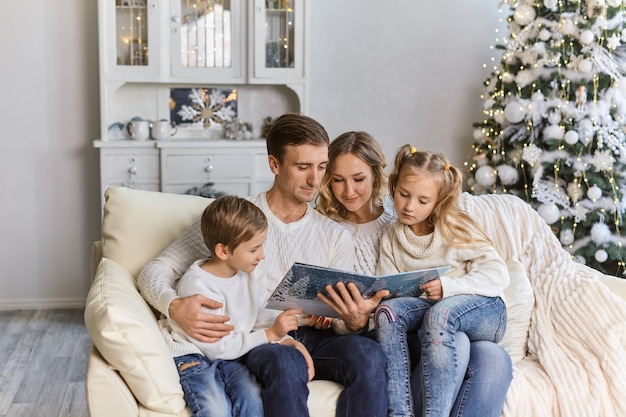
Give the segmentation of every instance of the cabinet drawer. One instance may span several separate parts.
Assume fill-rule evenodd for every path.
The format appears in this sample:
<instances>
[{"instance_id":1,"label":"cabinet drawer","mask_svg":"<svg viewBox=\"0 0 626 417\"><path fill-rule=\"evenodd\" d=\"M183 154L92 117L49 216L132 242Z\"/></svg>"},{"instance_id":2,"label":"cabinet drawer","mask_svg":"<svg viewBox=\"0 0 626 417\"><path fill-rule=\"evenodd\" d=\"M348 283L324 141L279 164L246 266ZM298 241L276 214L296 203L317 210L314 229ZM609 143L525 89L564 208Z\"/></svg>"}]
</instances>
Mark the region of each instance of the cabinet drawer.
<instances>
[{"instance_id":1,"label":"cabinet drawer","mask_svg":"<svg viewBox=\"0 0 626 417\"><path fill-rule=\"evenodd\" d=\"M240 197L247 197L251 195L251 192L249 183L231 183L218 181L214 183L213 188L217 191L224 192L230 195L236 195ZM189 183L171 184L172 183L164 185L163 192L181 194L185 193L192 188L195 187L201 188L203 184L195 183Z\"/></svg>"},{"instance_id":2,"label":"cabinet drawer","mask_svg":"<svg viewBox=\"0 0 626 417\"><path fill-rule=\"evenodd\" d=\"M248 178L252 176L253 164L252 156L248 154L238 153L234 154L166 155L164 161L164 172L168 182L189 182L194 183L225 178Z\"/></svg>"},{"instance_id":3,"label":"cabinet drawer","mask_svg":"<svg viewBox=\"0 0 626 417\"><path fill-rule=\"evenodd\" d=\"M107 152L102 155L101 160L104 178L109 179L125 179L130 175L134 175L138 178L144 178L159 179L159 161L158 152L153 152L145 151L143 152L123 153Z\"/></svg>"}]
</instances>

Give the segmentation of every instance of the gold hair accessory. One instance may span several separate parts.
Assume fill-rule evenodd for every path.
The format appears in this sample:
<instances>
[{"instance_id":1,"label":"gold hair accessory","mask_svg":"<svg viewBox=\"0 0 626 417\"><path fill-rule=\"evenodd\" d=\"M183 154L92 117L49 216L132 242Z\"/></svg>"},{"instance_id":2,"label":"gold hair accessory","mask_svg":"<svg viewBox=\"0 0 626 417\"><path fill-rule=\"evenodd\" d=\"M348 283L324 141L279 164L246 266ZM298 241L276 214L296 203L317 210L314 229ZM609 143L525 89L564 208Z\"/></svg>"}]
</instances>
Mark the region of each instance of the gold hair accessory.
<instances>
[{"instance_id":1,"label":"gold hair accessory","mask_svg":"<svg viewBox=\"0 0 626 417\"><path fill-rule=\"evenodd\" d=\"M410 150L410 154L415 154L417 151L418 150L414 147L411 147Z\"/></svg>"},{"instance_id":2,"label":"gold hair accessory","mask_svg":"<svg viewBox=\"0 0 626 417\"><path fill-rule=\"evenodd\" d=\"M449 171L451 167L449 163L446 163L444 167L444 170L448 171L448 169Z\"/></svg>"}]
</instances>

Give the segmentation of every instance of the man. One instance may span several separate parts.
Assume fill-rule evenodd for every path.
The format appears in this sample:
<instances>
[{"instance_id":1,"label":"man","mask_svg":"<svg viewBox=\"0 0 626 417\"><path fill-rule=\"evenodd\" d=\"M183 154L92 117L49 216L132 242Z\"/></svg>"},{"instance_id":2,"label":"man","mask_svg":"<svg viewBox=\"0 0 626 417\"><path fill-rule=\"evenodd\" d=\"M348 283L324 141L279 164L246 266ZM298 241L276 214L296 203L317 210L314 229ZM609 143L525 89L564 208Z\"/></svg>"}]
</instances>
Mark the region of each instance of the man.
<instances>
[{"instance_id":1,"label":"man","mask_svg":"<svg viewBox=\"0 0 626 417\"><path fill-rule=\"evenodd\" d=\"M267 135L268 163L276 178L270 190L250 199L267 215L269 226L265 248L266 259L258 267L267 274L271 293L294 262L301 262L348 270L354 267L354 247L351 236L346 229L312 209L309 205L317 192L328 163L329 136L321 125L309 117L289 113L278 118ZM336 416L387 416L387 410L385 357L377 343L366 337L355 335L338 335L328 328L329 319L312 317L306 326L302 326L292 335L306 346L314 360L316 378L336 381L345 387L338 401ZM161 312L179 324L186 333L202 342L213 342L232 330L227 317L212 315L202 311L201 307L218 308L220 303L198 295L185 298L177 298L174 283L193 261L207 255L208 251L203 242L198 220L160 255L148 264L140 274L138 281L139 288L146 300ZM266 416L307 416L308 378L305 360L295 349L280 345L267 345L247 357L247 364L251 371L258 375L269 373L273 382L261 388ZM340 314L348 330L357 331L363 315L372 310L386 292L380 292L369 300L363 300L353 283L346 287L339 282L335 291L331 290L331 294L341 307Z\"/></svg>"}]
</instances>

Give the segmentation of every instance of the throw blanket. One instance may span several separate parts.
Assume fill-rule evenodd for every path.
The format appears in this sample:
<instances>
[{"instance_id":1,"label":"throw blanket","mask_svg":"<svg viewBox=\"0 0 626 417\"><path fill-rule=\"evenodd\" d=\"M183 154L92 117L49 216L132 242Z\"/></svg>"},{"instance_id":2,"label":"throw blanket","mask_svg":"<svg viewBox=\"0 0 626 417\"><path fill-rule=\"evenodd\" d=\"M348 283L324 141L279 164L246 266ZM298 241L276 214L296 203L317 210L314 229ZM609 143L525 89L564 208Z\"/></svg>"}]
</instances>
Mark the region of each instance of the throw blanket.
<instances>
[{"instance_id":1,"label":"throw blanket","mask_svg":"<svg viewBox=\"0 0 626 417\"><path fill-rule=\"evenodd\" d=\"M626 303L598 280L601 274L597 271L573 261L569 253L563 249L547 224L529 204L513 195L489 195L475 196L464 194L460 204L479 224L505 260L516 258L523 264L534 291L536 302L529 332L528 355L514 366L513 381L508 392L503 417L579 416L584 417L626 417L626 396L623 391L626 384Z\"/></svg>"}]
</instances>

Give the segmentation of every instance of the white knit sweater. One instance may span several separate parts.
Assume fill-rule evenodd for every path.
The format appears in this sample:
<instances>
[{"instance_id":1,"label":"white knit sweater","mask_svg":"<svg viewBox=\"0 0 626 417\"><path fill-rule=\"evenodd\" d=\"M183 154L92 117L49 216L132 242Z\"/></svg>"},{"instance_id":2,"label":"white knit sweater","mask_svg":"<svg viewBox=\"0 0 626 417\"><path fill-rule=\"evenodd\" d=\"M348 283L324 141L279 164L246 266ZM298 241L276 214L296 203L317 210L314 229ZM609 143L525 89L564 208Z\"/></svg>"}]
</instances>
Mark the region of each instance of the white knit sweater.
<instances>
[{"instance_id":1,"label":"white knit sweater","mask_svg":"<svg viewBox=\"0 0 626 417\"><path fill-rule=\"evenodd\" d=\"M285 224L270 211L265 192L249 199L265 213L269 223L267 240L264 247L266 258L256 269L261 273L265 273L268 280L267 297L273 291L295 261L345 270L353 270L355 254L353 240L348 230L340 224L331 220L308 206L305 215L297 221ZM209 251L202 240L199 217L183 234L158 256L144 267L138 276L138 286L143 297L160 312L168 317L168 305L177 296L174 286L175 282L195 260L206 257Z\"/></svg>"}]
</instances>

